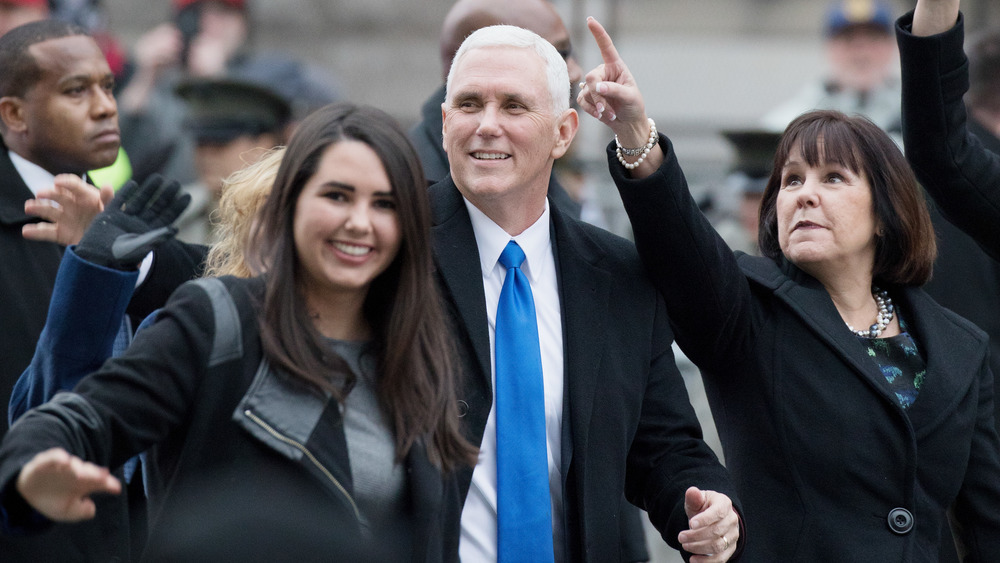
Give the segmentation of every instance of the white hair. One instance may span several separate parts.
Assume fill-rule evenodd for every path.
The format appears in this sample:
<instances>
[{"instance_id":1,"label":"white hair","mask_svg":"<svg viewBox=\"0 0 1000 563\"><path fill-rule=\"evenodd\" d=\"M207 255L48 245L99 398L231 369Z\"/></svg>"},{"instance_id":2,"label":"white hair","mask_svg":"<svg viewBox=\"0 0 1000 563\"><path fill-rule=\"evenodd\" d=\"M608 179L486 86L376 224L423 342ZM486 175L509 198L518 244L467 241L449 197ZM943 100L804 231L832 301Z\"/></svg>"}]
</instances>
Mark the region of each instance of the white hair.
<instances>
[{"instance_id":1,"label":"white hair","mask_svg":"<svg viewBox=\"0 0 1000 563\"><path fill-rule=\"evenodd\" d=\"M569 109L570 87L567 63L552 44L533 32L516 26L506 25L493 25L476 30L465 39L455 54L446 80L446 101L451 95L451 86L456 66L465 54L475 49L490 47L503 47L532 48L542 59L545 64L547 78L552 104L553 115L558 115Z\"/></svg>"}]
</instances>

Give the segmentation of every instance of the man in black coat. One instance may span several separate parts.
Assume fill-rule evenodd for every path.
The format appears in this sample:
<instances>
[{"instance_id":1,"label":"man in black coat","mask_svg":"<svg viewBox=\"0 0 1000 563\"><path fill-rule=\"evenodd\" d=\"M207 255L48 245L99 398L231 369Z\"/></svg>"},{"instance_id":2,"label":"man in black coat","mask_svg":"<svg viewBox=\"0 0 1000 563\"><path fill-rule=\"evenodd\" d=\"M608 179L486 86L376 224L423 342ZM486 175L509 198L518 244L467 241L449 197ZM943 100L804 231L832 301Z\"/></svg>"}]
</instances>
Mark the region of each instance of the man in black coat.
<instances>
[{"instance_id":1,"label":"man in black coat","mask_svg":"<svg viewBox=\"0 0 1000 563\"><path fill-rule=\"evenodd\" d=\"M13 385L30 362L47 315L51 294L65 245L77 242L85 229L111 195L110 187L101 192L83 181L86 172L113 164L118 154L120 141L116 102L112 94L115 79L100 48L84 30L71 24L47 20L21 26L0 37L0 135L4 144L0 154L0 286L0 390L1 436L7 432L8 403ZM131 548L124 498L102 500L115 506L106 518L30 538L0 538L0 551L6 560L109 560L114 557L128 559ZM159 247L157 256L146 265L147 278L155 278L157 283L143 283L130 304L129 313L139 320L164 302L174 287L197 274L205 249L170 242Z\"/></svg>"},{"instance_id":2,"label":"man in black coat","mask_svg":"<svg viewBox=\"0 0 1000 563\"><path fill-rule=\"evenodd\" d=\"M3 434L7 427L7 404L13 384L30 362L47 313L50 296L63 251L63 245L45 240L25 240L21 228L38 220L25 213L25 202L53 186L55 175L66 173L79 175L113 163L118 153L119 141L116 104L111 92L115 80L99 47L81 28L47 20L16 28L0 38L0 132L4 146L0 153L0 273L0 387ZM102 535L102 551L82 550L68 532L23 540L0 539L0 549L14 561L34 556L82 557L84 553L115 555L128 546L128 535L113 530L106 534L95 529L89 536ZM50 215L69 210L39 203L41 215ZM80 209L98 210L100 201L92 197ZM81 200L96 194L96 190L76 188Z\"/></svg>"},{"instance_id":3,"label":"man in black coat","mask_svg":"<svg viewBox=\"0 0 1000 563\"><path fill-rule=\"evenodd\" d=\"M116 103L111 93L115 78L97 44L79 27L48 21L21 26L0 38L0 133L4 146L0 153L0 257L0 317L3 321L0 337L0 409L4 434L7 426L7 400L14 382L30 361L47 312L52 287L64 246L48 240L25 240L21 228L39 220L25 213L25 202L53 186L56 174L82 174L112 164L118 155L119 144ZM78 188L82 209L89 205L91 219L101 207L96 190ZM66 210L35 201L35 210L46 217Z\"/></svg>"},{"instance_id":4,"label":"man in black coat","mask_svg":"<svg viewBox=\"0 0 1000 563\"><path fill-rule=\"evenodd\" d=\"M466 376L459 396L466 436L481 448L477 468L462 475L452 517L460 519L461 538L445 537L447 548L457 541L462 560L492 560L502 551L503 483L498 477L498 434L505 414L496 408L503 400L504 386L493 383L493 366L513 354L500 355L493 343L502 285L510 274L497 257L514 241L527 257L521 267L530 284L538 335L540 392L544 397L545 459L534 470L545 472L552 527L539 525L538 537L549 535L552 548L530 560L581 561L623 561L620 500L623 489L630 502L648 511L651 520L669 544L692 553L716 553L712 561L724 561L742 549L743 538L728 475L705 443L671 352L672 339L664 303L645 276L633 245L625 240L568 216L548 199L553 161L565 154L577 130L578 116L569 106L565 63L552 45L530 31L508 26L477 30L455 55L444 110L443 134L451 175L430 188L436 265L456 328ZM513 39L530 43L535 48L509 45ZM460 523L448 521L445 530Z\"/></svg>"}]
</instances>

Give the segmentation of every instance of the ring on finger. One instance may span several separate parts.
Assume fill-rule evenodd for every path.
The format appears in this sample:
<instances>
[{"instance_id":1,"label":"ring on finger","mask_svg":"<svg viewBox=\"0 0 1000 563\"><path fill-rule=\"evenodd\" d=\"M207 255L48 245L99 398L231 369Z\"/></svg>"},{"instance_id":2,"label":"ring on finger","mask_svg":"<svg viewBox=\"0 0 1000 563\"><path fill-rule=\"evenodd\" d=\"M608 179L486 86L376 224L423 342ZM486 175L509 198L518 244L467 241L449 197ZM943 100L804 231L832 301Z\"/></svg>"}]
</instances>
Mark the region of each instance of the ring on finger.
<instances>
[{"instance_id":1,"label":"ring on finger","mask_svg":"<svg viewBox=\"0 0 1000 563\"><path fill-rule=\"evenodd\" d=\"M580 81L578 85L580 89L584 89L582 88L586 87L586 82L584 81Z\"/></svg>"},{"instance_id":2,"label":"ring on finger","mask_svg":"<svg viewBox=\"0 0 1000 563\"><path fill-rule=\"evenodd\" d=\"M729 549L730 545L730 540L724 535L723 534L722 538L724 542L724 547L723 551L725 551Z\"/></svg>"}]
</instances>

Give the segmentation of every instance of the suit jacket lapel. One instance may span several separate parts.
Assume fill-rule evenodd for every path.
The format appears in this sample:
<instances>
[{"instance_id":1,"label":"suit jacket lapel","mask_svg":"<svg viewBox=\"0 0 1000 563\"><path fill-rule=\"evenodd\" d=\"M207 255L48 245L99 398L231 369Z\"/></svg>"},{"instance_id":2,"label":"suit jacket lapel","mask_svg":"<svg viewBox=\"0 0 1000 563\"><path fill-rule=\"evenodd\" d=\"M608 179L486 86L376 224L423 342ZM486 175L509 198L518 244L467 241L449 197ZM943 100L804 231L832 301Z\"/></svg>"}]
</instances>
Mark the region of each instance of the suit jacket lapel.
<instances>
[{"instance_id":1,"label":"suit jacket lapel","mask_svg":"<svg viewBox=\"0 0 1000 563\"><path fill-rule=\"evenodd\" d=\"M3 184L0 188L0 224L14 225L36 221L38 219L24 214L24 201L35 197L23 180L11 161L6 148L0 144L0 176L3 180Z\"/></svg>"},{"instance_id":2,"label":"suit jacket lapel","mask_svg":"<svg viewBox=\"0 0 1000 563\"><path fill-rule=\"evenodd\" d=\"M790 309L802 319L805 325L832 348L879 394L889 401L898 406L895 397L890 395L878 366L868 356L864 348L853 333L848 330L825 288L815 279L783 259L779 270L776 266L763 277L757 277L761 272L750 272L754 277L773 288L775 296L784 301ZM761 264L761 259L757 259L756 264Z\"/></svg>"},{"instance_id":3,"label":"suit jacket lapel","mask_svg":"<svg viewBox=\"0 0 1000 563\"><path fill-rule=\"evenodd\" d=\"M909 414L918 438L932 431L937 425L951 417L957 404L965 395L979 373L987 345L982 334L974 334L975 338L970 338L970 333L979 333L969 322L962 323L946 314L922 289L906 288L893 294L902 315L926 360L926 376L916 401L910 409Z\"/></svg>"},{"instance_id":4,"label":"suit jacket lapel","mask_svg":"<svg viewBox=\"0 0 1000 563\"><path fill-rule=\"evenodd\" d=\"M562 313L564 368L564 430L562 444L562 465L564 481L575 449L585 450L593 404L599 380L600 363L605 347L604 328L611 315L609 311L610 295L613 279L610 272L598 266L603 254L580 227L557 209L552 208L552 228Z\"/></svg>"},{"instance_id":5,"label":"suit jacket lapel","mask_svg":"<svg viewBox=\"0 0 1000 563\"><path fill-rule=\"evenodd\" d=\"M973 327L961 325L950 317L919 288L891 288L890 293L911 330L924 329L914 335L927 361L927 376L916 401L909 411L908 418L917 430L918 435L928 432L952 412L951 408L962 398L978 371L983 352L969 335ZM889 392L879 368L867 355L855 336L844 328L843 322L827 292L818 281L784 261L780 269L758 268L763 260L757 259L747 271L752 277L774 289L775 295L785 301L790 308L804 320L807 326L832 347L884 398L898 407L897 399ZM743 260L740 265L748 266L750 262Z\"/></svg>"},{"instance_id":6,"label":"suit jacket lapel","mask_svg":"<svg viewBox=\"0 0 1000 563\"><path fill-rule=\"evenodd\" d=\"M457 317L461 322L460 328L469 339L474 351L479 373L471 376L475 379L466 381L466 389L472 388L477 394L482 393L486 403L487 414L492 401L491 361L488 320L485 308L485 296L477 245L469 216L461 195L449 177L430 188L433 219L432 229L435 259L439 276L457 311Z\"/></svg>"}]
</instances>

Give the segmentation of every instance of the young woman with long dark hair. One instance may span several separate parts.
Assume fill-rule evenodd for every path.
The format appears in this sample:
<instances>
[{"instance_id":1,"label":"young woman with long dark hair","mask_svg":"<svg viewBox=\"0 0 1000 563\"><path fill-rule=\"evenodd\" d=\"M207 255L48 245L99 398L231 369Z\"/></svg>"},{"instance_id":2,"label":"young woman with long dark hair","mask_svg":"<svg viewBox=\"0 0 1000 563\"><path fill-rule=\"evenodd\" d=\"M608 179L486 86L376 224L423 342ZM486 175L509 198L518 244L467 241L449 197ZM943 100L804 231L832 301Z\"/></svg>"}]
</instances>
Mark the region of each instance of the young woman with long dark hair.
<instances>
[{"instance_id":1,"label":"young woman with long dark hair","mask_svg":"<svg viewBox=\"0 0 1000 563\"><path fill-rule=\"evenodd\" d=\"M116 492L121 486L106 470L147 449L146 474L151 526L146 558L327 555L445 560L458 557L441 547L440 508L450 471L475 461L475 450L459 434L453 354L432 273L429 211L420 162L397 123L378 110L346 103L325 107L304 120L289 143L252 241L264 276L247 279L228 277L186 284L175 293L153 325L141 331L125 355L111 360L75 388L23 416L0 450L0 475L7 528L35 528L47 519L70 522L94 516L91 494Z\"/></svg>"}]
</instances>

